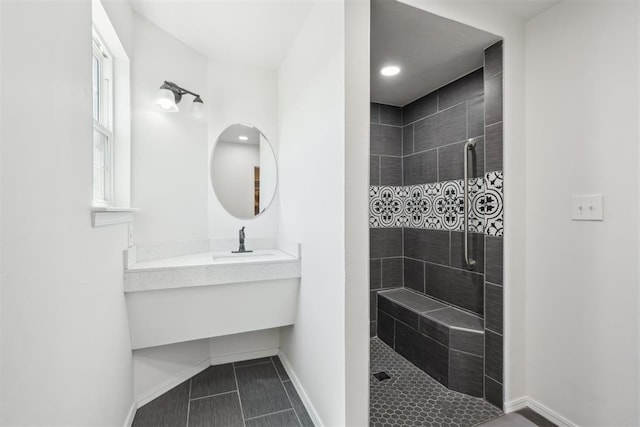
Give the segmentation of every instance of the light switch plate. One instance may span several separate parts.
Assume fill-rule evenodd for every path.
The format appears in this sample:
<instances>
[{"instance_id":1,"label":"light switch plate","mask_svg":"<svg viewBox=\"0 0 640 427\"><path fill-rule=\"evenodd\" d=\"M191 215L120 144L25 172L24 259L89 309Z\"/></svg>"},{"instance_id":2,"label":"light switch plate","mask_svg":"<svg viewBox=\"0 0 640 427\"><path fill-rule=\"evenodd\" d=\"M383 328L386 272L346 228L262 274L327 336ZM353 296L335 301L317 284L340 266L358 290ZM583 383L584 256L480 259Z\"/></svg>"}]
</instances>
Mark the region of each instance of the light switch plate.
<instances>
[{"instance_id":1,"label":"light switch plate","mask_svg":"<svg viewBox=\"0 0 640 427\"><path fill-rule=\"evenodd\" d=\"M594 194L592 195L572 195L572 220L577 221L603 221L603 215L602 194Z\"/></svg>"}]
</instances>

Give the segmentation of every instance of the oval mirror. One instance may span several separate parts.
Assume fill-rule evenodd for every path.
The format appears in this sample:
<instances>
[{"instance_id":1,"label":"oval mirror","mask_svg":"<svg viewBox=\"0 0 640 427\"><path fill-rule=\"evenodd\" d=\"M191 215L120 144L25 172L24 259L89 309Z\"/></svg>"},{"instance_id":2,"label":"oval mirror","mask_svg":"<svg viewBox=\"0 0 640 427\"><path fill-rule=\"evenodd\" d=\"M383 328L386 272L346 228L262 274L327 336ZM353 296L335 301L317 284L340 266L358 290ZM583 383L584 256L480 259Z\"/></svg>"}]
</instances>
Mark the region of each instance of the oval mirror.
<instances>
[{"instance_id":1,"label":"oval mirror","mask_svg":"<svg viewBox=\"0 0 640 427\"><path fill-rule=\"evenodd\" d=\"M269 207L275 195L277 184L277 168L275 156L270 143L261 131L252 125L244 124L235 124L228 127L219 135L212 153L210 165L210 175L213 188L217 198L228 213L240 219L249 219L257 217Z\"/></svg>"}]
</instances>

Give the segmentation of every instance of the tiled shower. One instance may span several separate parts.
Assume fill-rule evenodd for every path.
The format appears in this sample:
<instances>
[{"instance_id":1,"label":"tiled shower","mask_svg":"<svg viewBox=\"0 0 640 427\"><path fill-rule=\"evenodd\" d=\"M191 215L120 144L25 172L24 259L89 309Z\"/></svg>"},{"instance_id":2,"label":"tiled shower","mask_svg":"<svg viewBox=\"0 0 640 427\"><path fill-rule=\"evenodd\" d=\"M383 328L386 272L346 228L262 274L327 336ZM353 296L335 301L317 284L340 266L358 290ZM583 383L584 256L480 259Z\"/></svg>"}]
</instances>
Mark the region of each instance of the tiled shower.
<instances>
[{"instance_id":1,"label":"tiled shower","mask_svg":"<svg viewBox=\"0 0 640 427\"><path fill-rule=\"evenodd\" d=\"M410 361L450 388L482 397L502 409L503 402L503 282L502 278L504 221L502 155L502 41L484 50L484 66L424 96L402 107L371 103L370 178L370 281L371 332ZM475 138L476 146L470 155L469 182L469 255L478 262L473 272L466 268L464 257L463 220L463 146L469 138ZM405 288L403 292L388 292L395 288Z\"/></svg>"}]
</instances>

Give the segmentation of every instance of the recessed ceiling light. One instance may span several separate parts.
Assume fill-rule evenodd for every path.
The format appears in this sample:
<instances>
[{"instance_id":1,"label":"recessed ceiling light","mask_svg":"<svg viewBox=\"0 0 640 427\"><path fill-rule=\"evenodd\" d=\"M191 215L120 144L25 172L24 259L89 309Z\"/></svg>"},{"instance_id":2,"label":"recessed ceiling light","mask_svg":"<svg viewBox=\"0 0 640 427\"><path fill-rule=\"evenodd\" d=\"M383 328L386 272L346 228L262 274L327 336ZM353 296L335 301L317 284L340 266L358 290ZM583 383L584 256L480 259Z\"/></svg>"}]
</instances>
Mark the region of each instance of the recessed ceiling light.
<instances>
[{"instance_id":1,"label":"recessed ceiling light","mask_svg":"<svg viewBox=\"0 0 640 427\"><path fill-rule=\"evenodd\" d=\"M238 139L242 141L247 141L248 139L248 137L243 135L244 136L239 136Z\"/></svg>"},{"instance_id":2,"label":"recessed ceiling light","mask_svg":"<svg viewBox=\"0 0 640 427\"><path fill-rule=\"evenodd\" d=\"M380 72L383 76L392 76L396 75L400 72L400 68L397 66L387 66L383 68L382 68Z\"/></svg>"}]
</instances>

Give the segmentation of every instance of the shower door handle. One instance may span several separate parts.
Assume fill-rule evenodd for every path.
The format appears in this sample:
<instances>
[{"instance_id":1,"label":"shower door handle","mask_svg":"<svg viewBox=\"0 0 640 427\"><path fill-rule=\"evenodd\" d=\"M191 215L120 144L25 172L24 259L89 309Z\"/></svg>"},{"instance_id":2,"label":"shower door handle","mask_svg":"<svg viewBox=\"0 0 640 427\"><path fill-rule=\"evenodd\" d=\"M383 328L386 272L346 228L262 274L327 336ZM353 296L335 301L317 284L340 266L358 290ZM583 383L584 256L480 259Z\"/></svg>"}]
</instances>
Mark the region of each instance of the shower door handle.
<instances>
[{"instance_id":1,"label":"shower door handle","mask_svg":"<svg viewBox=\"0 0 640 427\"><path fill-rule=\"evenodd\" d=\"M468 244L469 214L469 205L468 188L469 184L468 171L468 158L469 152L475 150L475 139L469 139L464 146L464 162L463 160L464 168L464 178L463 182L464 190L464 231L464 255L467 269L471 270L475 269L476 261L469 257Z\"/></svg>"}]
</instances>

